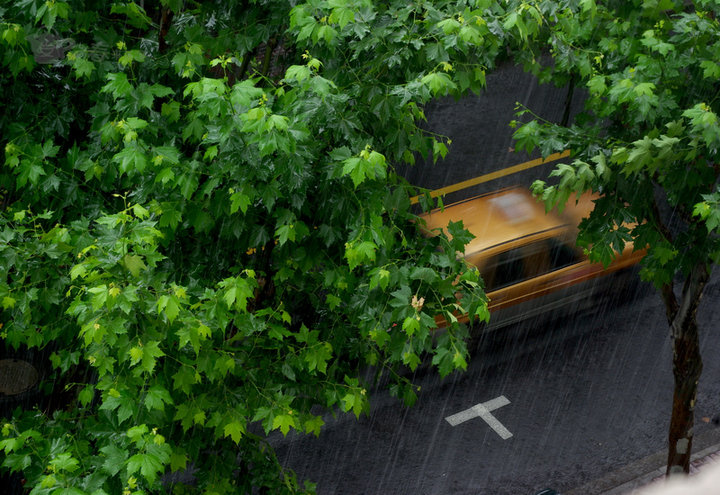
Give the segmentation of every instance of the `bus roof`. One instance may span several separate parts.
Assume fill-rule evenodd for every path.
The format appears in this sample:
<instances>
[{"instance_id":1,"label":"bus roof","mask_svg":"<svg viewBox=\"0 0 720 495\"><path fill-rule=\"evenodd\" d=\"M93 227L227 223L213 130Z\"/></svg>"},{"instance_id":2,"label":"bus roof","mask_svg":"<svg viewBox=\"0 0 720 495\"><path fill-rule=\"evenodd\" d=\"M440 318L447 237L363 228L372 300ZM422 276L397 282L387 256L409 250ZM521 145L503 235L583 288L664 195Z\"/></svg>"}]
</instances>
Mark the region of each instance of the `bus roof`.
<instances>
[{"instance_id":1,"label":"bus roof","mask_svg":"<svg viewBox=\"0 0 720 495\"><path fill-rule=\"evenodd\" d=\"M593 206L592 197L584 195L578 203L571 198L563 215L559 215L555 209L545 214L544 205L533 197L527 189L519 187L512 187L468 199L422 215L430 232L441 227L447 235L447 226L450 221L456 222L462 220L464 227L476 237L466 246L465 257L511 241L569 226L574 231L580 219L588 215Z\"/></svg>"}]
</instances>

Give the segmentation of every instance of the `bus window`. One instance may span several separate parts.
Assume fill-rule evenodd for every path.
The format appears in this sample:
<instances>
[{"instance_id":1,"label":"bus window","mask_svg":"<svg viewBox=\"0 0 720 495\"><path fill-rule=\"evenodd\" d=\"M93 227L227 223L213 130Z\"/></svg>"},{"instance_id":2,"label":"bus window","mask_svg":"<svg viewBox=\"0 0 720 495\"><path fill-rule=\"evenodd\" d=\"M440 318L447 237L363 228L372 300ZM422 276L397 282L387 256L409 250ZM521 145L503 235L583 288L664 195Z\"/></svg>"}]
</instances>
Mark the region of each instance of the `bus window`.
<instances>
[{"instance_id":1,"label":"bus window","mask_svg":"<svg viewBox=\"0 0 720 495\"><path fill-rule=\"evenodd\" d=\"M579 263L582 259L579 253L570 245L557 238L548 238L549 250L550 266L548 271L553 271L574 264Z\"/></svg>"}]
</instances>

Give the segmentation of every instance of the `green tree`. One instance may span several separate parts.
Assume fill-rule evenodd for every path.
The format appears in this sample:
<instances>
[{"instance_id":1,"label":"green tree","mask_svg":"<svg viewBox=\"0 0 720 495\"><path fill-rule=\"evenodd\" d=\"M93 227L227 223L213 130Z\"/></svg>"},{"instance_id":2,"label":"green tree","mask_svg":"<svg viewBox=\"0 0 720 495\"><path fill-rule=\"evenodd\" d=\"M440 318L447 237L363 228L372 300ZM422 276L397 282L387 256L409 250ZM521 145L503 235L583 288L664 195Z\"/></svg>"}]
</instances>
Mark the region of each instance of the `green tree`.
<instances>
[{"instance_id":1,"label":"green tree","mask_svg":"<svg viewBox=\"0 0 720 495\"><path fill-rule=\"evenodd\" d=\"M421 129L424 104L434 97L480 91L497 57L527 39L522 18L536 8L514 13L489 0L415 2L354 0L131 1L21 0L0 3L1 104L0 133L5 156L0 173L0 322L4 347L46 349L53 367L43 383L53 400L34 410L17 409L2 426L3 469L21 472L33 494L131 494L159 491L161 474L195 464L198 484L178 490L212 493L248 492L258 487L272 493L312 490L280 467L264 436L272 430L320 433L323 411L341 410L359 415L368 409L367 385L358 378L369 365L388 377L390 390L410 404L417 397L404 369L414 370L426 356L443 375L467 365L466 328L453 318L458 311L487 319L487 305L477 271L455 257L469 237L460 224L449 226L453 237L421 238L409 198L417 192L395 173L395 164L445 156L448 142ZM435 315L444 315L450 324L444 332L435 333Z\"/></svg>"},{"instance_id":2,"label":"green tree","mask_svg":"<svg viewBox=\"0 0 720 495\"><path fill-rule=\"evenodd\" d=\"M602 194L591 216L580 225L579 243L589 250L591 258L606 263L631 240L637 248L648 247L640 275L655 285L663 299L672 339L675 387L669 433L668 473L689 471L696 393L702 367L696 312L713 265L719 261L720 193L718 189L720 130L718 121L720 80L720 2L704 0L686 2L669 0L593 2L595 1L522 3L525 9L541 19L541 28L529 36L525 49L519 52L519 59L542 80L579 87L588 92L583 112L570 127L536 119L527 108L519 113L532 116L516 130L515 137L521 150L539 148L544 155L567 148L572 151L573 162L557 165L551 182L537 181L532 188L549 206L564 202L570 193L591 190Z\"/></svg>"}]
</instances>

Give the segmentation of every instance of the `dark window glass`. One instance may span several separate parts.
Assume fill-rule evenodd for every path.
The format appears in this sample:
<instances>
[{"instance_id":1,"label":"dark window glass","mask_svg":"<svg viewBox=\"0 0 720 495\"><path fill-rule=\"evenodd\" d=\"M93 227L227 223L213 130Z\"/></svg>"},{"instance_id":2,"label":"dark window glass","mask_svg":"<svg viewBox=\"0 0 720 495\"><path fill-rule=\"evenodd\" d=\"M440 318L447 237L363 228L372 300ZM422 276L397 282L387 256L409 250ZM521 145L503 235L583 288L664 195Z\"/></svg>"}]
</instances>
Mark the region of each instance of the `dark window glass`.
<instances>
[{"instance_id":1,"label":"dark window glass","mask_svg":"<svg viewBox=\"0 0 720 495\"><path fill-rule=\"evenodd\" d=\"M539 241L501 253L489 259L482 270L482 274L486 284L485 291L497 290L524 281L579 262L582 258L571 245L557 238L552 238Z\"/></svg>"},{"instance_id":2,"label":"dark window glass","mask_svg":"<svg viewBox=\"0 0 720 495\"><path fill-rule=\"evenodd\" d=\"M522 248L517 248L502 253L489 260L486 271L488 275L486 291L491 291L505 287L524 280L523 271L523 257Z\"/></svg>"},{"instance_id":3,"label":"dark window glass","mask_svg":"<svg viewBox=\"0 0 720 495\"><path fill-rule=\"evenodd\" d=\"M555 270L580 262L581 258L576 250L572 248L569 244L560 241L560 239L552 238L547 240L549 246L550 264L549 271Z\"/></svg>"}]
</instances>

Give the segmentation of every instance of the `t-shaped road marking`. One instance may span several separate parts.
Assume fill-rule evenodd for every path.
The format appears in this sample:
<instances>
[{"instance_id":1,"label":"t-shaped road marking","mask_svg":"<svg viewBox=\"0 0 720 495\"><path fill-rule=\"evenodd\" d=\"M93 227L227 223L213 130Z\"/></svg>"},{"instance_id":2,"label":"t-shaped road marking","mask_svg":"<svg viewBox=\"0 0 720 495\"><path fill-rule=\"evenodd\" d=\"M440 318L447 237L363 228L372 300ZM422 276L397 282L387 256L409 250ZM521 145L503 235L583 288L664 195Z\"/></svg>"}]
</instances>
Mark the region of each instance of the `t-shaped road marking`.
<instances>
[{"instance_id":1,"label":"t-shaped road marking","mask_svg":"<svg viewBox=\"0 0 720 495\"><path fill-rule=\"evenodd\" d=\"M464 422L477 417L482 418L499 436L505 440L513 436L511 432L504 427L490 412L494 410L511 403L505 396L500 396L484 403L480 403L468 409L447 417L444 419L452 426L456 426Z\"/></svg>"}]
</instances>

